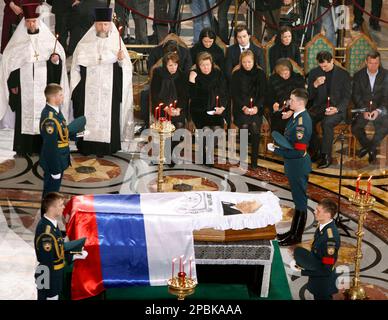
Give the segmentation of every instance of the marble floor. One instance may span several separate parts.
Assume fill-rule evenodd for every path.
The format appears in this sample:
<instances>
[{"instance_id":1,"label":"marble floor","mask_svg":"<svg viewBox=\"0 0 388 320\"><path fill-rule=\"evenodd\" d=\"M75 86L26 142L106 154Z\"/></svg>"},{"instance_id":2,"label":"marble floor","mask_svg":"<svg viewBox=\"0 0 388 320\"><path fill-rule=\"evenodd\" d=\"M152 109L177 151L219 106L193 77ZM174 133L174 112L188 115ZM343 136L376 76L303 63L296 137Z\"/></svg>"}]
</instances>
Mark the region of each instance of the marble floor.
<instances>
[{"instance_id":1,"label":"marble floor","mask_svg":"<svg viewBox=\"0 0 388 320\"><path fill-rule=\"evenodd\" d=\"M33 242L35 227L39 218L39 210L42 187L42 172L37 163L38 157L14 158L12 150L13 131L4 129L0 131L0 299L36 299L33 276L36 264ZM355 252L358 213L347 199L355 189L355 180L359 173L363 174L362 186L368 177L373 174L372 194L377 200L376 206L368 215L365 224L365 235L361 246L364 254L361 266L361 280L370 299L388 300L388 174L388 140L380 146L380 153L377 164L372 166L364 159L356 159L344 152L343 175L341 190L341 215L348 220L343 223L350 228L350 237L341 230L342 246L336 269L344 273L341 279L341 287L345 289L354 273L353 257ZM139 159L139 148L145 143L139 138L134 144L123 148L131 152L120 152L113 156L100 159L80 156L72 145L73 167L66 171L61 191L68 197L79 194L154 192L157 173L157 167L148 165ZM171 181L182 180L189 184L193 184L199 190L213 190L243 192L259 192L269 190L273 192L280 198L284 213L283 218L276 226L279 232L286 231L290 226L293 205L287 180L283 173L282 160L265 153L262 144L258 170L242 172L229 163L217 164L212 167L192 164L178 165L173 168L165 167L165 174ZM313 169L308 185L309 205L307 226L304 233L302 245L307 246L313 237L314 227L313 211L317 203L323 196L338 200L340 146L338 142L334 148L335 163L329 168L322 170ZM293 299L309 300L313 298L306 288L306 277L301 277L299 272L292 267L292 247L280 248ZM388 27L384 24L381 32L367 31L380 47L388 48ZM182 36L189 45L192 41L192 24L188 22L182 26ZM388 21L388 1L384 1L382 18ZM87 174L81 173L80 167L94 168ZM384 64L388 62L388 51L382 51ZM334 297L339 300L345 298L341 292ZM185 7L184 18L190 15L189 9ZM358 35L351 30L348 40ZM239 21L244 18L241 7ZM148 23L149 35L153 27ZM343 150L348 150L346 142ZM133 25L131 20L130 25L133 33ZM0 3L1 15L3 3Z\"/></svg>"},{"instance_id":2,"label":"marble floor","mask_svg":"<svg viewBox=\"0 0 388 320\"><path fill-rule=\"evenodd\" d=\"M8 160L2 161L0 168L0 299L35 299L33 272L36 265L33 246L34 230L39 218L39 209L42 186L42 172L37 163L38 157L15 158L11 155ZM212 167L193 164L181 164L171 168L165 166L165 175L170 183L183 182L194 185L196 190L216 190L254 193L269 190L280 198L283 211L283 219L276 226L278 232L286 231L290 226L293 204L287 181L278 162L262 155L259 161L260 167L254 171L249 170L242 174L236 167L229 164L216 164ZM73 151L72 156L73 166L65 172L61 191L68 197L79 194L154 192L157 173L157 166L150 166L139 158L139 152L120 152L113 156L101 158L85 157ZM361 265L361 279L371 299L388 299L388 266L387 234L388 224L385 217L374 211L368 215L362 247L364 255ZM353 275L354 268L353 261L356 244L357 214L344 197L341 202L342 216L351 219L345 223L350 229L350 237L341 231L342 245L336 269L343 272L340 288L346 288ZM317 201L323 197L337 198L336 190L332 190L328 179L316 181L321 173L314 171L309 186L308 218L302 245L309 246L315 229L313 213ZM293 268L293 247L280 248L293 299L312 299L311 295L306 289L306 277L301 277L300 273ZM12 130L0 130L0 149L9 150L12 145ZM89 168L89 174L82 173L81 167ZM138 138L138 148L144 147L144 143ZM333 171L329 179L338 182ZM344 299L341 291L335 298ZM354 181L349 178L349 186Z\"/></svg>"}]
</instances>

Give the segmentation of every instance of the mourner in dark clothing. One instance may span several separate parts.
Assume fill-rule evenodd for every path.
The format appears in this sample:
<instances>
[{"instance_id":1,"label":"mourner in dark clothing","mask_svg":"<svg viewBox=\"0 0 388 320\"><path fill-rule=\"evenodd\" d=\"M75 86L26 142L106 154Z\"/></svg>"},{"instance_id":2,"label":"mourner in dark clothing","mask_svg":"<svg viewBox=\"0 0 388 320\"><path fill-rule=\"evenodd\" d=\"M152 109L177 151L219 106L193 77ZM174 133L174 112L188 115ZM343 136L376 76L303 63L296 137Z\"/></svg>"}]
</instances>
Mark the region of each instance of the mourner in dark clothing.
<instances>
[{"instance_id":1,"label":"mourner in dark clothing","mask_svg":"<svg viewBox=\"0 0 388 320\"><path fill-rule=\"evenodd\" d=\"M158 63L167 53L174 52L178 53L179 59L179 68L183 73L188 74L193 64L192 61L189 49L185 48L181 46L174 40L167 40L166 42L156 47L151 50L149 58L147 62L147 67L149 72L151 72L152 67ZM141 108L141 119L145 122L136 132L136 134L140 134L143 130L149 127L149 89L145 88L141 93L141 100L140 104Z\"/></svg>"},{"instance_id":2,"label":"mourner in dark clothing","mask_svg":"<svg viewBox=\"0 0 388 320\"><path fill-rule=\"evenodd\" d=\"M282 26L279 33L276 37L274 46L270 48L269 52L270 66L270 71L272 72L278 59L283 58L289 58L295 61L299 65L301 65L301 59L300 54L299 47L297 43L293 41L293 37L291 28L287 26Z\"/></svg>"},{"instance_id":3,"label":"mourner in dark clothing","mask_svg":"<svg viewBox=\"0 0 388 320\"><path fill-rule=\"evenodd\" d=\"M200 34L199 40L190 50L192 61L196 61L198 54L202 52L208 52L212 55L214 63L223 71L225 70L225 56L223 51L215 42L216 38L216 34L212 29L208 28L203 28Z\"/></svg>"},{"instance_id":4,"label":"mourner in dark clothing","mask_svg":"<svg viewBox=\"0 0 388 320\"><path fill-rule=\"evenodd\" d=\"M266 88L266 79L264 71L254 63L254 55L252 51L248 50L241 54L239 67L232 73L231 90L231 95L233 106L234 123L241 129L248 129L250 134L252 150L251 153L251 166L253 169L257 168L257 162L259 149L260 133L260 128L262 123L264 96Z\"/></svg>"},{"instance_id":5,"label":"mourner in dark clothing","mask_svg":"<svg viewBox=\"0 0 388 320\"><path fill-rule=\"evenodd\" d=\"M177 130L185 127L185 122L188 99L188 90L187 77L185 73L179 69L179 55L174 52L168 53L163 57L163 66L156 68L153 72L150 90L151 90L151 99L154 113L156 108L160 106L162 108L161 115L165 115L168 119L171 115L171 120ZM171 141L171 152L180 141ZM171 165L174 165L175 161L171 160ZM169 139L166 143L170 143Z\"/></svg>"},{"instance_id":6,"label":"mourner in dark clothing","mask_svg":"<svg viewBox=\"0 0 388 320\"><path fill-rule=\"evenodd\" d=\"M180 45L174 40L167 40L167 41L151 50L147 63L148 70L150 70L159 60L163 58L166 53L171 52L177 52L179 56L180 64L180 69L183 71L188 73L193 64L190 53L190 50Z\"/></svg>"},{"instance_id":7,"label":"mourner in dark clothing","mask_svg":"<svg viewBox=\"0 0 388 320\"><path fill-rule=\"evenodd\" d=\"M215 130L219 128L223 128L228 113L227 110L228 105L227 84L222 71L214 65L212 57L209 53L205 52L197 56L196 68L190 72L189 81L190 114L197 129L208 129ZM212 163L213 150L209 150L206 153L206 146L204 142L203 147L203 159L208 163ZM209 158L205 159L206 155Z\"/></svg>"},{"instance_id":8,"label":"mourner in dark clothing","mask_svg":"<svg viewBox=\"0 0 388 320\"><path fill-rule=\"evenodd\" d=\"M70 0L47 0L46 2L52 6L51 12L55 15L55 33L59 36L58 39L59 41L67 52L67 41L70 30L70 25L72 16L72 12L73 8L79 5L80 1Z\"/></svg>"},{"instance_id":9,"label":"mourner in dark clothing","mask_svg":"<svg viewBox=\"0 0 388 320\"><path fill-rule=\"evenodd\" d=\"M305 88L305 81L303 76L293 71L293 67L289 60L285 58L280 58L277 62L274 68L275 73L271 75L268 81L267 101L267 105L270 106L271 112L271 131L277 131L283 134L289 118L285 118L283 112L289 111L288 102L291 92L297 88Z\"/></svg>"},{"instance_id":10,"label":"mourner in dark clothing","mask_svg":"<svg viewBox=\"0 0 388 320\"><path fill-rule=\"evenodd\" d=\"M371 51L366 58L366 66L355 74L353 80L353 89L352 96L354 104L354 109L365 109L357 114L352 124L352 132L355 136L361 145L361 149L358 152L358 156L361 158L368 154L370 163L376 162L377 148L381 142L388 133L388 75L387 70L382 67L380 61L380 53L376 51ZM365 127L371 120L375 130L372 138L370 139L366 136Z\"/></svg>"},{"instance_id":11,"label":"mourner in dark clothing","mask_svg":"<svg viewBox=\"0 0 388 320\"><path fill-rule=\"evenodd\" d=\"M0 53L3 53L4 49L8 43L8 42L11 37L13 32L16 28L23 16L23 11L21 6L22 2L21 0L4 0L5 4L4 9L2 29L1 49Z\"/></svg>"},{"instance_id":12,"label":"mourner in dark clothing","mask_svg":"<svg viewBox=\"0 0 388 320\"><path fill-rule=\"evenodd\" d=\"M232 79L231 78L232 71L235 66L239 64L240 55L244 50L250 49L254 53L255 59L255 64L257 64L265 71L264 53L262 49L253 44L250 40L251 37L250 32L245 24L238 24L235 29L234 36L237 41L237 43L228 47L226 58L226 72L228 80Z\"/></svg>"},{"instance_id":13,"label":"mourner in dark clothing","mask_svg":"<svg viewBox=\"0 0 388 320\"><path fill-rule=\"evenodd\" d=\"M313 155L311 160L316 161L319 159L318 168L322 169L330 166L332 162L331 157L332 146L334 139L334 127L344 120L346 120L347 110L351 96L351 79L348 72L340 67L334 64L334 60L331 53L327 51L322 51L317 54L317 61L319 66L311 70L308 77L308 84L309 98L312 102L312 106L308 110L313 122L313 133L310 145L310 150ZM320 145L316 127L317 123L321 123L323 135L321 144Z\"/></svg>"}]
</instances>

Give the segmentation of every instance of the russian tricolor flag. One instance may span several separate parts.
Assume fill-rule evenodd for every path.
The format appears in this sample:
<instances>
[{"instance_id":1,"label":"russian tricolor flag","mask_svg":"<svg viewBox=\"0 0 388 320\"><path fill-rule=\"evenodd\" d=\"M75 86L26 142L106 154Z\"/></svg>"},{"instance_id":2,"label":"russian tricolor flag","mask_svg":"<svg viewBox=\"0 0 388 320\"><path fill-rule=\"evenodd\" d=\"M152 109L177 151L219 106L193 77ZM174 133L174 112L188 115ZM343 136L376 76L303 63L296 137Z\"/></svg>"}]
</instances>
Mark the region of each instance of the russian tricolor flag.
<instances>
[{"instance_id":1,"label":"russian tricolor flag","mask_svg":"<svg viewBox=\"0 0 388 320\"><path fill-rule=\"evenodd\" d=\"M67 222L66 228L69 239L73 240L83 237L87 237L85 248L89 256L84 260L75 260L72 278L72 300L84 299L96 295L109 288L116 288L132 286L166 285L172 274L172 259L184 255L188 261L190 257L194 257L192 217L186 215L168 214L158 214L156 206L154 214L142 214L141 209L141 195L137 194L129 195L94 195L73 197L66 207L64 214ZM196 278L195 269L195 264L193 264L193 278Z\"/></svg>"}]
</instances>

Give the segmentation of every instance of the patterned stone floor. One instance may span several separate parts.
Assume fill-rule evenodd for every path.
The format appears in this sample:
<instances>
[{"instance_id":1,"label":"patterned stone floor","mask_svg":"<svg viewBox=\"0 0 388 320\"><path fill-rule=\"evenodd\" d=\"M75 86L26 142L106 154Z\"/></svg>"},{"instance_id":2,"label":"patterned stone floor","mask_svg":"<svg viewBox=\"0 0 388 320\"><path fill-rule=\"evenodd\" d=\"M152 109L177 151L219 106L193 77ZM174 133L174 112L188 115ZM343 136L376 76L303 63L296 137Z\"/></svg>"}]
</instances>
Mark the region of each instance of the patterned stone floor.
<instances>
[{"instance_id":1,"label":"patterned stone floor","mask_svg":"<svg viewBox=\"0 0 388 320\"><path fill-rule=\"evenodd\" d=\"M23 158L10 159L2 163L0 173L0 299L34 299L35 295L32 278L36 262L33 247L34 230L39 218L39 206L42 187L42 171L37 165L37 156ZM154 192L156 187L157 167L148 165L140 159L138 154L121 152L113 156L97 159L72 153L74 166L65 172L61 191L67 196L79 194ZM165 167L165 175L168 181L167 188L171 188L173 184L184 182L193 185L196 190L212 190L246 192L254 193L269 190L273 192L281 199L284 215L282 221L275 226L281 233L289 228L293 213L291 196L287 182L278 163L263 159L259 161L260 167L254 171L248 171L242 175L233 166L226 164L217 164L213 167L192 164L178 165L173 168ZM361 266L361 279L371 299L388 299L388 259L386 231L388 227L387 220L377 213L371 213L368 217L362 247L364 255ZM343 201L342 213L351 220L345 223L350 229L350 237L342 234L342 246L336 269L344 272L340 288L346 286L353 275L353 256L355 252L356 240L354 233L357 227L357 213ZM312 238L315 230L313 212L318 200L327 196L336 199L336 193L331 191L323 179L320 183L310 183L309 188L308 219L302 245L308 245ZM306 277L301 277L300 273L292 268L292 248L280 248L292 293L294 299L312 299L311 295L306 289ZM10 148L12 141L12 131L0 130L0 147L4 149ZM343 299L343 294L339 293L335 299Z\"/></svg>"},{"instance_id":2,"label":"patterned stone floor","mask_svg":"<svg viewBox=\"0 0 388 320\"><path fill-rule=\"evenodd\" d=\"M39 218L39 209L42 186L42 171L37 165L37 156L13 159L12 151L12 131L0 129L0 299L36 299L33 280L33 273L36 265L33 243L34 230ZM342 246L337 268L345 273L340 281L345 288L353 274L354 268L352 263L356 242L355 233L358 217L357 213L346 199L354 191L357 174L363 173L363 185L370 174L374 176L372 193L377 199L377 204L373 212L368 215L365 225L365 234L362 245L364 255L361 266L361 280L371 299L388 299L388 247L388 208L387 143L381 147L378 165L371 166L364 160L360 160L344 155L344 167L342 185L341 214L351 220L344 222L350 229L350 237L342 233ZM243 192L257 192L269 190L275 193L281 200L284 212L283 219L276 227L279 232L285 231L289 228L292 217L292 202L287 180L284 176L281 160L261 153L260 168L242 174L227 164L210 167L199 165L178 165L174 168L165 167L165 172L171 185L182 180L188 184L192 184L198 190L217 190ZM76 153L72 153L73 167L66 172L61 191L68 197L78 194L109 193L154 192L157 168L146 164L138 159L137 153L122 153L100 159L83 157ZM302 245L308 245L312 238L314 230L313 212L317 201L323 197L337 198L338 193L339 155L339 146L337 142L334 152L337 163L325 170L314 170L311 175L308 189L309 199L308 219ZM306 279L292 268L292 248L282 248L281 251L291 290L294 299L312 299L311 295L306 289ZM371 36L377 41L380 47L388 47L388 28L384 25L381 33L370 32ZM192 41L192 24L188 22L182 26L182 36L189 45ZM388 3L384 0L383 18L388 20ZM184 11L184 17L191 15L187 4ZM240 8L239 21L245 19ZM148 23L148 33L152 34L152 25ZM344 299L341 291L335 298ZM350 37L354 37L358 33L350 32ZM383 52L384 63L388 54ZM131 30L133 34L133 25L130 21ZM3 3L0 3L1 16ZM231 6L230 16L234 12Z\"/></svg>"}]
</instances>

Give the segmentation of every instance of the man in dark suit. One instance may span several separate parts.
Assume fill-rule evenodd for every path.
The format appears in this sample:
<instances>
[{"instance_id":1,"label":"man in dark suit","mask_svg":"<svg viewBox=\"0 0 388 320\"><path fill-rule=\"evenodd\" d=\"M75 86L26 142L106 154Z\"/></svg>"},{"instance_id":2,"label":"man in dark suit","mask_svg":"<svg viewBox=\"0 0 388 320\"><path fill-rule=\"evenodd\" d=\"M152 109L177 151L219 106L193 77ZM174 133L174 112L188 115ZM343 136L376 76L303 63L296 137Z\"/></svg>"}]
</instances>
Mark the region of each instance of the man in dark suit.
<instances>
[{"instance_id":1,"label":"man in dark suit","mask_svg":"<svg viewBox=\"0 0 388 320\"><path fill-rule=\"evenodd\" d=\"M337 206L335 202L329 199L322 199L317 206L314 212L315 218L319 224L314 235L314 240L310 251L302 247L297 247L294 251L294 256L297 268L302 269L301 274L309 277L307 285L307 289L313 294L315 300L332 300L332 294L337 293L338 289L336 285L336 280L337 276L335 270L335 264L337 260L340 246L340 236L334 220L333 219L337 211Z\"/></svg>"},{"instance_id":2,"label":"man in dark suit","mask_svg":"<svg viewBox=\"0 0 388 320\"><path fill-rule=\"evenodd\" d=\"M57 40L61 43L67 53L67 42L68 34L70 30L70 26L71 16L72 7L78 5L79 1L73 0L47 0L47 3L52 6L52 12L55 16L55 33L59 36Z\"/></svg>"},{"instance_id":3,"label":"man in dark suit","mask_svg":"<svg viewBox=\"0 0 388 320\"><path fill-rule=\"evenodd\" d=\"M376 161L376 149L380 143L388 133L388 75L387 70L382 67L380 63L380 53L376 51L371 51L366 58L366 66L355 74L353 80L353 90L352 97L354 104L354 109L366 109L357 115L352 124L352 132L362 146L357 155L361 158L369 153L369 162L372 163ZM373 123L375 130L373 138L369 140L365 132L365 128L369 121Z\"/></svg>"},{"instance_id":4,"label":"man in dark suit","mask_svg":"<svg viewBox=\"0 0 388 320\"><path fill-rule=\"evenodd\" d=\"M237 43L228 47L226 58L226 74L229 81L231 80L232 71L235 66L239 63L240 54L244 51L249 49L254 53L255 57L255 63L258 64L265 72L265 68L264 55L263 50L255 45L250 41L251 36L250 32L245 24L238 24L235 29L234 36L237 41Z\"/></svg>"},{"instance_id":5,"label":"man in dark suit","mask_svg":"<svg viewBox=\"0 0 388 320\"><path fill-rule=\"evenodd\" d=\"M334 60L331 53L327 51L322 51L317 54L317 61L319 66L311 70L308 76L308 86L309 98L312 103L309 112L313 122L313 133L310 145L310 150L313 154L312 158L313 162L320 160L318 164L319 169L328 168L331 164L331 151L334 138L334 127L342 121L346 120L347 110L351 96L351 79L347 71L335 65ZM321 123L323 134L321 147L319 150L319 140L316 127L317 123Z\"/></svg>"}]
</instances>

